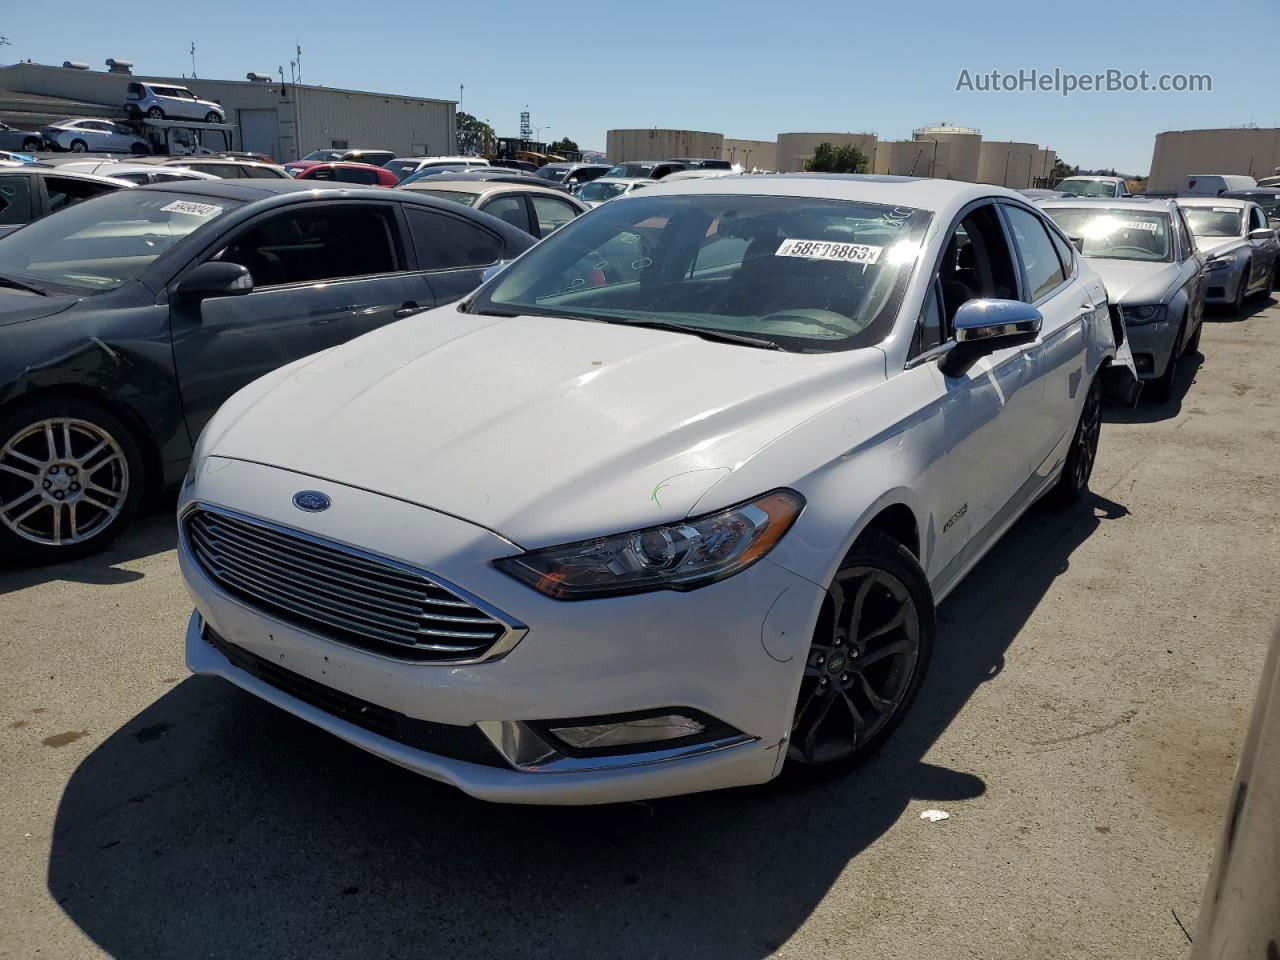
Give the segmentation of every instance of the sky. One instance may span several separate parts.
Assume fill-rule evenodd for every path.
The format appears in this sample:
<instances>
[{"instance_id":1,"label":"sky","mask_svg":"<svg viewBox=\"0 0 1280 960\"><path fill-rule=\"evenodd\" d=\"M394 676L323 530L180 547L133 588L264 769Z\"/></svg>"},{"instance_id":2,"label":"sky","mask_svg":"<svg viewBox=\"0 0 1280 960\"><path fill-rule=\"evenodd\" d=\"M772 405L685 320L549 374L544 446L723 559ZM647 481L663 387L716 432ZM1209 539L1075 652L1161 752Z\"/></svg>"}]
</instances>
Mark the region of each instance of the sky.
<instances>
[{"instance_id":1,"label":"sky","mask_svg":"<svg viewBox=\"0 0 1280 960\"><path fill-rule=\"evenodd\" d=\"M1157 131L1242 125L1280 126L1280 76L1272 42L1280 32L1280 0L1167 0L1147 6L1076 0L1069 5L965 0L917 0L889 3L860 0L743 0L735 4L656 0L637 6L552 4L495 0L353 5L349 0L309 0L305 4L224 0L187 18L128 14L130 3L107 10L99 0L59 0L56 30L43 5L11 3L0 16L0 62L79 60L101 70L107 56L133 60L140 74L191 74L190 42L196 43L196 71L203 78L242 79L248 71L287 75L296 40L301 45L304 82L406 95L458 99L462 109L490 122L500 136L518 135L519 113L527 107L544 140L569 136L583 148L604 150L609 128L655 127L715 131L730 137L773 140L780 131L872 131L882 139L908 139L915 127L942 123L980 128L985 139L1029 141L1052 148L1071 165L1147 173ZM989 72L1054 71L1211 75L1212 92L990 92L956 88L965 69L972 80Z\"/></svg>"}]
</instances>

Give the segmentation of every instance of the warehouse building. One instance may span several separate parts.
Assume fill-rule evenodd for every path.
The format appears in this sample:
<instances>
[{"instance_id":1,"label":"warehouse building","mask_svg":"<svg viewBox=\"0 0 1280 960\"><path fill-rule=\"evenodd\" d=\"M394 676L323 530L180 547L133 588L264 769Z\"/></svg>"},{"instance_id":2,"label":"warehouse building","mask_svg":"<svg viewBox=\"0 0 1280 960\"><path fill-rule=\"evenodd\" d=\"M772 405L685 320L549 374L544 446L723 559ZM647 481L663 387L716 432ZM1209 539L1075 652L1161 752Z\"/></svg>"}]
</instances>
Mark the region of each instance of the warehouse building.
<instances>
[{"instance_id":1,"label":"warehouse building","mask_svg":"<svg viewBox=\"0 0 1280 960\"><path fill-rule=\"evenodd\" d=\"M719 158L722 154L724 138L722 134L701 131L643 128L609 130L607 134L606 153L608 162L615 163L636 160L661 160L679 157L702 158Z\"/></svg>"},{"instance_id":2,"label":"warehouse building","mask_svg":"<svg viewBox=\"0 0 1280 960\"><path fill-rule=\"evenodd\" d=\"M748 170L777 170L777 145L775 141L770 141L724 138L720 158Z\"/></svg>"},{"instance_id":3,"label":"warehouse building","mask_svg":"<svg viewBox=\"0 0 1280 960\"><path fill-rule=\"evenodd\" d=\"M1186 177L1192 174L1226 174L1247 175L1258 179L1275 175L1280 167L1280 128L1222 128L1163 132L1156 136L1147 190L1154 193L1175 193L1182 189Z\"/></svg>"},{"instance_id":4,"label":"warehouse building","mask_svg":"<svg viewBox=\"0 0 1280 960\"><path fill-rule=\"evenodd\" d=\"M81 64L58 67L27 63L0 68L0 118L12 125L38 127L65 116L123 116L126 87L133 80L187 86L199 97L219 103L238 129L237 148L269 155L285 163L318 148L375 148L393 150L399 155L453 154L456 150L456 101L413 97L280 82L262 74L248 74L249 79L238 81L135 75L129 62L113 60L106 71L91 70Z\"/></svg>"}]
</instances>

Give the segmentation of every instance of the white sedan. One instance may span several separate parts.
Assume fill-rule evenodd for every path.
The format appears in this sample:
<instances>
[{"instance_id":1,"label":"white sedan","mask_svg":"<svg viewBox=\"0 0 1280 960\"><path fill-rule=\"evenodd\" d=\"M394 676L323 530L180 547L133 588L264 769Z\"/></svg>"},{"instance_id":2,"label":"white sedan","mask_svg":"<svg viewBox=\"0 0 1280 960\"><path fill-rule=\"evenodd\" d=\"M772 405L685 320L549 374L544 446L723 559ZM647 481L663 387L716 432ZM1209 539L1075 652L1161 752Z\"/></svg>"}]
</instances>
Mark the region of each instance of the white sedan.
<instances>
[{"instance_id":1,"label":"white sedan","mask_svg":"<svg viewBox=\"0 0 1280 960\"><path fill-rule=\"evenodd\" d=\"M1069 504L1085 493L1097 450L1103 393L1136 400L1136 378L1101 284L1060 231L1012 190L940 180L799 175L686 181L609 203L558 230L460 304L427 311L267 375L231 398L202 433L179 503L180 564L196 606L185 637L189 668L225 679L381 757L490 801L598 804L763 782L787 768L843 770L886 740L920 688L935 637L935 609L1019 516L1044 495Z\"/></svg>"},{"instance_id":2,"label":"white sedan","mask_svg":"<svg viewBox=\"0 0 1280 960\"><path fill-rule=\"evenodd\" d=\"M578 199L592 207L637 191L651 187L660 182L649 178L628 178L604 176L582 185L573 193Z\"/></svg>"}]
</instances>

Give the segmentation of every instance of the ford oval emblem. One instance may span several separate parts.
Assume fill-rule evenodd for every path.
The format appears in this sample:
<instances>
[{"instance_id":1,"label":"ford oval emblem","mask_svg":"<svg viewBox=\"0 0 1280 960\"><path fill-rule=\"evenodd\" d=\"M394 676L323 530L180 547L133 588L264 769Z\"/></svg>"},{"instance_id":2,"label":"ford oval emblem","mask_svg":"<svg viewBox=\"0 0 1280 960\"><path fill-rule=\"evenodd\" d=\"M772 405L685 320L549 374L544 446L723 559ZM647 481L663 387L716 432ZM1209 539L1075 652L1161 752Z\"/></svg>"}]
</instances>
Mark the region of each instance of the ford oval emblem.
<instances>
[{"instance_id":1,"label":"ford oval emblem","mask_svg":"<svg viewBox=\"0 0 1280 960\"><path fill-rule=\"evenodd\" d=\"M331 498L322 492L311 490L303 490L294 494L292 501L295 507L306 512L315 513L322 512L328 509L332 503Z\"/></svg>"}]
</instances>

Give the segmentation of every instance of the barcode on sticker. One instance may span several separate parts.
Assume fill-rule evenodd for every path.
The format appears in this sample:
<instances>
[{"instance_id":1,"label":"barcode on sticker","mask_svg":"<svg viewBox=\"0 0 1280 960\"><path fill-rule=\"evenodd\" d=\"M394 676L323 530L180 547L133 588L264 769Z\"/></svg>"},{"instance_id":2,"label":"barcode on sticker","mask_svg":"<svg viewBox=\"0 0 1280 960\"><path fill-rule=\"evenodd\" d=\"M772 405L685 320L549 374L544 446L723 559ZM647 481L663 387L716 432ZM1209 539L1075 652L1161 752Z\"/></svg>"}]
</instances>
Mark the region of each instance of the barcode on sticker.
<instances>
[{"instance_id":1,"label":"barcode on sticker","mask_svg":"<svg viewBox=\"0 0 1280 960\"><path fill-rule=\"evenodd\" d=\"M1150 221L1121 221L1118 226L1122 229L1135 229L1147 231L1155 233L1159 228L1157 223Z\"/></svg>"},{"instance_id":2,"label":"barcode on sticker","mask_svg":"<svg viewBox=\"0 0 1280 960\"><path fill-rule=\"evenodd\" d=\"M879 246L788 238L783 241L776 252L777 256L840 261L867 265L876 263L883 248Z\"/></svg>"},{"instance_id":3,"label":"barcode on sticker","mask_svg":"<svg viewBox=\"0 0 1280 960\"><path fill-rule=\"evenodd\" d=\"M177 213L200 217L209 217L221 213L223 209L221 206L190 201L174 201L161 208L161 212L168 212Z\"/></svg>"}]
</instances>

